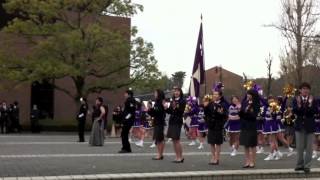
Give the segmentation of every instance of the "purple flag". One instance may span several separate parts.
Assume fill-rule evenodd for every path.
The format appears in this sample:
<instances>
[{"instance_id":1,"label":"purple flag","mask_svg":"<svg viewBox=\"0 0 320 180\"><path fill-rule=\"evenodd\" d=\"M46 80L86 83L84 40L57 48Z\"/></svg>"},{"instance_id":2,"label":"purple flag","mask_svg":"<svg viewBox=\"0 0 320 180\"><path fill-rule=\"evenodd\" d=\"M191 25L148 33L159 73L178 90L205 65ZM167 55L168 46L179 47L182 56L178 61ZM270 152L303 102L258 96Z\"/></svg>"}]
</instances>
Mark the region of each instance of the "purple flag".
<instances>
[{"instance_id":1,"label":"purple flag","mask_svg":"<svg viewBox=\"0 0 320 180\"><path fill-rule=\"evenodd\" d=\"M204 61L204 57L203 38L203 32L202 23L201 21L200 27L197 44L195 56L194 63L191 80L190 89L190 95L194 97L199 97L200 93L200 85L205 83L205 78Z\"/></svg>"}]
</instances>

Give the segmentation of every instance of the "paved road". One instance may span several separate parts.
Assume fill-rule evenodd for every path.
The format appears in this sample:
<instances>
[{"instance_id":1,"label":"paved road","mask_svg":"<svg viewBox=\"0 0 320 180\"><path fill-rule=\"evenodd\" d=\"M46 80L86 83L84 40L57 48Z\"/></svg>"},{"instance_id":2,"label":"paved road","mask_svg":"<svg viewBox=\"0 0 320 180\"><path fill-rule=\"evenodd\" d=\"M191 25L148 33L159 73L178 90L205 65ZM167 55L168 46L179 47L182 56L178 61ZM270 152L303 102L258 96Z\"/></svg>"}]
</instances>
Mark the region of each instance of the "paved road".
<instances>
[{"instance_id":1,"label":"paved road","mask_svg":"<svg viewBox=\"0 0 320 180\"><path fill-rule=\"evenodd\" d=\"M119 138L107 138L106 143L104 147L91 147L86 143L75 143L77 137L69 134L43 134L37 135L23 134L21 135L10 135L0 136L0 177L45 176L73 175L94 174L121 173L158 172L187 171L230 170L241 169L243 160L243 151L237 157L230 157L228 150L227 143L223 146L223 153L220 166L213 167L208 165L210 155L208 146L203 150L199 150L195 147L188 147L186 138L183 141L184 152L186 160L184 164L175 164L171 162L174 157L173 151L171 143L168 143L166 147L166 155L164 161L152 161L151 159L155 154L155 149L149 149L150 141L146 143L144 148L139 148L132 145L134 153L130 154L116 154L121 146ZM264 154L257 157L257 169L293 168L295 164L296 156L285 157L280 161L271 161L267 162L263 160L267 155ZM320 162L314 161L313 167L320 168ZM281 152L286 152L283 148Z\"/></svg>"}]
</instances>

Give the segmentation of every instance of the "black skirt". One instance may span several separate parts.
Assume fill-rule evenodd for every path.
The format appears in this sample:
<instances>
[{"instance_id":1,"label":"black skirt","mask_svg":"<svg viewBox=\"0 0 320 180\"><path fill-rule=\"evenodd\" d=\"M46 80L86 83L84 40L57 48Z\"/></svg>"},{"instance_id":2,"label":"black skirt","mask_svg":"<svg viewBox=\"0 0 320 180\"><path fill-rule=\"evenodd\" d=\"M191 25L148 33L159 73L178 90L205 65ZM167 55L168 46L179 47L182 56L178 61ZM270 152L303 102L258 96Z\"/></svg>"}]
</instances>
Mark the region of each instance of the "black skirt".
<instances>
[{"instance_id":1,"label":"black skirt","mask_svg":"<svg viewBox=\"0 0 320 180\"><path fill-rule=\"evenodd\" d=\"M178 124L169 124L168 130L167 133L167 138L171 138L173 140L180 140L181 131L182 125Z\"/></svg>"},{"instance_id":2,"label":"black skirt","mask_svg":"<svg viewBox=\"0 0 320 180\"><path fill-rule=\"evenodd\" d=\"M153 139L155 142L157 144L163 141L164 141L164 126L159 125L155 125L157 126L154 126L153 137Z\"/></svg>"},{"instance_id":3,"label":"black skirt","mask_svg":"<svg viewBox=\"0 0 320 180\"><path fill-rule=\"evenodd\" d=\"M208 144L213 145L219 145L223 144L223 131L221 130L222 131L217 131L210 129L208 129L208 137L207 135Z\"/></svg>"},{"instance_id":4,"label":"black skirt","mask_svg":"<svg viewBox=\"0 0 320 180\"><path fill-rule=\"evenodd\" d=\"M240 135L240 145L242 145L246 147L256 147L257 145L257 131L255 130L241 130Z\"/></svg>"}]
</instances>

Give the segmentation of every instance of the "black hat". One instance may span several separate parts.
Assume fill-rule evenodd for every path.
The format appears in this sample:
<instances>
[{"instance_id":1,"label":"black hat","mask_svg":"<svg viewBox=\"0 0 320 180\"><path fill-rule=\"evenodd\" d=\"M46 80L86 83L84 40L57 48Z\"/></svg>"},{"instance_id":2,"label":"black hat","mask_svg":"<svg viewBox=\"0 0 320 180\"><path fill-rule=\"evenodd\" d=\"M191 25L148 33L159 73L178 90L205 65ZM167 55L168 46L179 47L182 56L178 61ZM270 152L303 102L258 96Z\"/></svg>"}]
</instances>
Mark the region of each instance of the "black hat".
<instances>
[{"instance_id":1,"label":"black hat","mask_svg":"<svg viewBox=\"0 0 320 180\"><path fill-rule=\"evenodd\" d=\"M311 85L309 83L305 82L303 82L299 87L299 89L307 88L307 89L311 90Z\"/></svg>"}]
</instances>

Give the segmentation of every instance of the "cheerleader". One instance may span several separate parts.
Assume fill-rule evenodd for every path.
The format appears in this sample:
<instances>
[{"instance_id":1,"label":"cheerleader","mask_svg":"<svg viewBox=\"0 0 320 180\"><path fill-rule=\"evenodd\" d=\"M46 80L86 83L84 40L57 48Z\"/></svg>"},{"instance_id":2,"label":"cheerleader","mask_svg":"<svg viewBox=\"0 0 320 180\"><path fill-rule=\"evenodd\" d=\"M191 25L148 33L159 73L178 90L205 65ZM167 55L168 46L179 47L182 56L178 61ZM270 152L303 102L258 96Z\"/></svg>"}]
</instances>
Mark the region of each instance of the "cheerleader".
<instances>
[{"instance_id":1,"label":"cheerleader","mask_svg":"<svg viewBox=\"0 0 320 180\"><path fill-rule=\"evenodd\" d=\"M149 109L145 109L147 110L145 113L144 111L143 120L143 125L144 133L144 137L153 137L153 126L154 118L149 115L148 110ZM156 146L154 139L152 139L153 141L151 145L150 144L150 148L155 148ZM152 104L152 101L148 101L150 102L147 102L147 104Z\"/></svg>"},{"instance_id":2,"label":"cheerleader","mask_svg":"<svg viewBox=\"0 0 320 180\"><path fill-rule=\"evenodd\" d=\"M169 120L169 124L167 132L167 138L171 138L176 156L175 161L174 159L173 163L183 163L184 161L183 154L182 156L183 150L180 141L181 130L183 123L183 117L186 104L186 103L183 97L183 92L181 88L174 87L174 94L169 106L167 103L164 104L166 111L170 116Z\"/></svg>"},{"instance_id":3,"label":"cheerleader","mask_svg":"<svg viewBox=\"0 0 320 180\"><path fill-rule=\"evenodd\" d=\"M278 141L279 140L287 149L288 147L288 152L287 156L291 156L293 153L293 148L291 148L289 143L286 139L284 133L285 129L283 117L285 116L283 115L286 108L287 100L288 96L287 96L283 99L280 95L278 98L278 101L280 105L281 109L280 113L281 115L281 119L277 118L278 128L279 126L279 131L276 135ZM278 153L281 158L283 155L280 151L279 149L278 152Z\"/></svg>"},{"instance_id":4,"label":"cheerleader","mask_svg":"<svg viewBox=\"0 0 320 180\"><path fill-rule=\"evenodd\" d=\"M315 116L315 136L314 149L312 157L313 159L317 158L317 152L319 148L320 134L320 107L319 101L318 101L317 105L318 111L316 112L318 112ZM316 160L320 161L320 157Z\"/></svg>"},{"instance_id":5,"label":"cheerleader","mask_svg":"<svg viewBox=\"0 0 320 180\"><path fill-rule=\"evenodd\" d=\"M236 156L239 146L240 125L240 118L239 113L241 108L241 104L239 98L235 96L234 95L231 99L232 104L231 104L229 108L229 112L228 121L226 127L226 132L229 134L230 138L229 143L232 150L231 154L229 155L233 156Z\"/></svg>"},{"instance_id":6,"label":"cheerleader","mask_svg":"<svg viewBox=\"0 0 320 180\"><path fill-rule=\"evenodd\" d=\"M191 96L187 98L187 102L185 112L185 116L189 117L191 121L190 122L189 129L188 133L191 140L191 143L188 145L191 146L195 146L196 144L197 135L198 125L199 127L198 121L198 117L199 109L196 97L191 97Z\"/></svg>"},{"instance_id":7,"label":"cheerleader","mask_svg":"<svg viewBox=\"0 0 320 180\"><path fill-rule=\"evenodd\" d=\"M294 126L294 122L296 118L292 111L292 107L288 107L285 111L283 117L283 121L282 119L285 129L285 136L287 143L288 141L288 146L291 147L292 143L293 143L295 131ZM293 153L293 148L290 149L292 149L292 153L288 153L288 157L292 155Z\"/></svg>"},{"instance_id":8,"label":"cheerleader","mask_svg":"<svg viewBox=\"0 0 320 180\"><path fill-rule=\"evenodd\" d=\"M144 122L146 121L147 107L142 103L137 103L138 105L137 109L138 107L140 110L140 113L137 114L136 119L139 118L140 118L140 125L141 126L137 127L139 134L140 141L136 142L136 146L141 147L143 147L144 142L145 134ZM139 107L140 105L140 108Z\"/></svg>"},{"instance_id":9,"label":"cheerleader","mask_svg":"<svg viewBox=\"0 0 320 180\"><path fill-rule=\"evenodd\" d=\"M273 97L269 97L268 100L268 104L269 105L264 108L264 115L265 119L264 128L263 134L267 136L268 136L268 140L270 144L271 151L267 157L263 160L269 161L270 160L279 160L282 156L282 152L281 154L278 150L277 135L281 130L281 126L279 124L279 120L281 123L283 108L279 105L279 101L275 98Z\"/></svg>"},{"instance_id":10,"label":"cheerleader","mask_svg":"<svg viewBox=\"0 0 320 180\"><path fill-rule=\"evenodd\" d=\"M221 146L223 143L223 130L224 122L227 117L227 104L223 97L222 91L221 91L223 87L222 83L218 83L213 90L213 101L211 102L204 102L205 110L206 121L208 125L208 143L209 145L210 143L212 156L211 160L209 164L212 165L219 165Z\"/></svg>"},{"instance_id":11,"label":"cheerleader","mask_svg":"<svg viewBox=\"0 0 320 180\"><path fill-rule=\"evenodd\" d=\"M157 149L158 155L155 157L151 159L155 160L163 160L163 154L165 145L164 140L164 135L165 117L166 115L165 110L163 105L165 100L164 101L165 97L164 92L160 90L156 90L154 94L156 100L154 105L152 107L152 103L149 103L148 106L148 114L150 114L150 116L154 118L154 129L153 138L157 147Z\"/></svg>"},{"instance_id":12,"label":"cheerleader","mask_svg":"<svg viewBox=\"0 0 320 180\"><path fill-rule=\"evenodd\" d=\"M142 121L141 123L142 108L142 104L140 100L140 99L137 98L135 99L136 103L135 118L132 128L132 136L136 139L138 140L135 142L136 146L141 147L143 147L143 142L141 140L141 136L142 134L141 129Z\"/></svg>"},{"instance_id":13,"label":"cheerleader","mask_svg":"<svg viewBox=\"0 0 320 180\"><path fill-rule=\"evenodd\" d=\"M204 106L202 103L199 107L198 120L198 137L200 144L198 148L199 150L204 149L204 143L206 135L208 131L208 129L207 125L205 121Z\"/></svg>"},{"instance_id":14,"label":"cheerleader","mask_svg":"<svg viewBox=\"0 0 320 180\"><path fill-rule=\"evenodd\" d=\"M243 167L244 168L254 168L255 166L256 157L257 135L257 116L259 112L260 108L260 102L258 93L255 90L251 89L249 90L248 90L245 98L243 99L241 107L240 113L239 113L241 121L240 140L240 145L243 145L245 148L245 163Z\"/></svg>"}]
</instances>

